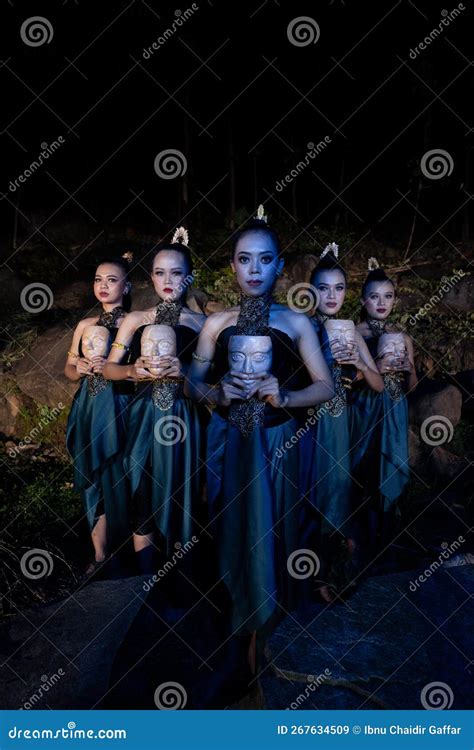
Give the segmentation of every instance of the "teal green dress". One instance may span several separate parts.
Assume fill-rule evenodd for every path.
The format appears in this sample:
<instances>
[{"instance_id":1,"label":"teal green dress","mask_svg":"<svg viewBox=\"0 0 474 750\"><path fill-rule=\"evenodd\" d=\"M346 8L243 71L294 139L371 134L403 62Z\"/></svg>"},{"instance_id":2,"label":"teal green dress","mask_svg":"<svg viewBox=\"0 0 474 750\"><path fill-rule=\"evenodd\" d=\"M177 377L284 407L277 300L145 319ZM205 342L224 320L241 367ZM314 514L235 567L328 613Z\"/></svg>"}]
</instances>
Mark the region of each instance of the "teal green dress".
<instances>
[{"instance_id":1,"label":"teal green dress","mask_svg":"<svg viewBox=\"0 0 474 750\"><path fill-rule=\"evenodd\" d=\"M351 406L351 418L352 468L365 488L375 510L382 513L394 510L397 502L405 491L409 478L408 434L409 425L407 400L403 388L403 375L390 373L383 376L384 382L384 393L377 393L363 384L353 391ZM365 340L374 359L377 355L377 336Z\"/></svg>"},{"instance_id":2,"label":"teal green dress","mask_svg":"<svg viewBox=\"0 0 474 750\"><path fill-rule=\"evenodd\" d=\"M203 482L203 459L206 412L183 395L181 384L172 405L162 409L153 402L153 381L137 382L136 394L129 408L124 466L130 485L132 500L131 524L135 533L148 534L158 530L161 535L166 556L191 540L198 528L197 520L201 510ZM199 334L189 327L179 324L174 327L177 343L177 356L183 365L189 365ZM133 363L140 355L143 326L136 331L132 342L130 358Z\"/></svg>"},{"instance_id":3,"label":"teal green dress","mask_svg":"<svg viewBox=\"0 0 474 750\"><path fill-rule=\"evenodd\" d=\"M331 400L311 409L314 415L307 415L301 426L305 431L300 443L301 459L301 483L302 489L316 515L315 525L319 528L319 536L324 536L337 531L346 536L349 530L351 509L351 491L352 483L350 457L350 418L347 406L347 393L354 374L354 368L337 364L332 355L325 327L317 319L311 319L320 341L321 349L333 377L336 394ZM322 545L319 538L318 546Z\"/></svg>"},{"instance_id":4,"label":"teal green dress","mask_svg":"<svg viewBox=\"0 0 474 750\"><path fill-rule=\"evenodd\" d=\"M288 410L265 404L262 424L254 427L250 434L244 434L230 419L230 407L215 407L208 429L207 462L207 492L211 527L217 552L219 574L226 586L232 602L231 613L232 631L243 636L256 631L263 637L285 613L295 605L297 580L288 571L288 556L300 547L298 536L298 516L300 507L299 474L299 456L297 448L289 449L296 432L296 421ZM277 377L282 388L294 389L301 365L295 344L289 336L278 329L270 328L273 358L272 373ZM216 383L228 372L228 340L236 331L236 326L230 326L219 333L216 345L213 375Z\"/></svg>"},{"instance_id":5,"label":"teal green dress","mask_svg":"<svg viewBox=\"0 0 474 750\"><path fill-rule=\"evenodd\" d=\"M66 435L66 444L73 461L73 478L75 490L80 494L91 531L99 516L106 513L108 544L113 549L120 547L129 537L128 503L129 499L128 487L123 468L123 451L125 443L127 410L134 391L133 383L104 381L101 388L95 395L91 395L89 376L84 376L73 400L68 420ZM118 328L111 328L111 338L115 338ZM82 347L79 352L82 357Z\"/></svg>"}]
</instances>

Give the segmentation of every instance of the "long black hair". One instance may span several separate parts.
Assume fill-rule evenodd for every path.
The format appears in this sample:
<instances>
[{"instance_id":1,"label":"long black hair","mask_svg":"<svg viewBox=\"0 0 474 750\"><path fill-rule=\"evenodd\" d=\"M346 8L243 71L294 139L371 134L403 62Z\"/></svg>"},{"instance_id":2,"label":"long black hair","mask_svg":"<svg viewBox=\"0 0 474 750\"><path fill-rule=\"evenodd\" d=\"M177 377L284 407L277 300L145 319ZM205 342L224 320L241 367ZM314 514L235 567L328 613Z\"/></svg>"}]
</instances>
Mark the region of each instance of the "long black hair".
<instances>
[{"instance_id":1,"label":"long black hair","mask_svg":"<svg viewBox=\"0 0 474 750\"><path fill-rule=\"evenodd\" d=\"M129 292L124 294L123 297L122 306L125 312L129 312L132 306L131 289L131 283L129 279L130 267L130 263L124 256L113 256L111 255L100 259L95 265L94 269L96 273L98 266L105 264L112 264L120 268L123 272L126 280L130 286Z\"/></svg>"}]
</instances>

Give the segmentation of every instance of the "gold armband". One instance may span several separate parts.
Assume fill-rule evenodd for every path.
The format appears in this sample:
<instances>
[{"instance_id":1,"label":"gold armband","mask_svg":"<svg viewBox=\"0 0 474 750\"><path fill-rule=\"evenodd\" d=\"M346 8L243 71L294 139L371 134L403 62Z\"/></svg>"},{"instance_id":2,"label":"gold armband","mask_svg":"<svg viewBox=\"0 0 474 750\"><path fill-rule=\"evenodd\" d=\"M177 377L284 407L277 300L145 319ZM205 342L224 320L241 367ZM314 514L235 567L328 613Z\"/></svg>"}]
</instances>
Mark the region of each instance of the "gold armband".
<instances>
[{"instance_id":1,"label":"gold armband","mask_svg":"<svg viewBox=\"0 0 474 750\"><path fill-rule=\"evenodd\" d=\"M77 353L70 351L67 352L68 356L72 357L76 359L79 358L80 355Z\"/></svg>"},{"instance_id":2,"label":"gold armband","mask_svg":"<svg viewBox=\"0 0 474 750\"><path fill-rule=\"evenodd\" d=\"M212 359L209 359L197 354L198 353L194 352L192 354L192 358L193 358L197 361L203 363L208 362L212 362Z\"/></svg>"},{"instance_id":3,"label":"gold armband","mask_svg":"<svg viewBox=\"0 0 474 750\"><path fill-rule=\"evenodd\" d=\"M111 346L119 349L128 350L129 348L129 347L121 343L117 342L113 342Z\"/></svg>"}]
</instances>

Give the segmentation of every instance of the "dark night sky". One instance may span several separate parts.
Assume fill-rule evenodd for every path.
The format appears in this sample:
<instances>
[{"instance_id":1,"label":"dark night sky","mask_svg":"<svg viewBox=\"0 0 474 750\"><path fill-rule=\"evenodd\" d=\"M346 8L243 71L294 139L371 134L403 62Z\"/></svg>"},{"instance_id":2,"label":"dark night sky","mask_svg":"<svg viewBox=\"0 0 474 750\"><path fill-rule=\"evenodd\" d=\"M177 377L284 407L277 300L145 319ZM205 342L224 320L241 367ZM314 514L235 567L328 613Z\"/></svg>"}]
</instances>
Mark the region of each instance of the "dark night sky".
<instances>
[{"instance_id":1,"label":"dark night sky","mask_svg":"<svg viewBox=\"0 0 474 750\"><path fill-rule=\"evenodd\" d=\"M434 147L447 150L455 164L451 175L439 180L424 180L420 208L426 218L419 225L420 236L430 236L440 224L453 240L460 238L470 184L466 172L472 141L472 104L474 73L469 58L471 52L472 4L465 0L465 10L413 61L408 54L441 21L441 12L458 6L436 2L362 2L336 0L320 2L233 2L198 0L198 10L147 60L142 53L174 22L177 3L129 0L123 2L61 1L29 4L14 0L2 0L3 32L2 192L26 214L37 211L49 222L73 220L96 226L135 227L144 232L165 232L186 214L186 224L203 229L225 225L230 209L230 141L235 153L235 207L253 211L256 199L266 201L267 212L293 223L295 234L316 223L329 228L339 221L361 234L370 229L377 238L405 242L414 213L406 198L414 203L421 156ZM183 179L163 180L154 171L154 158L162 149L177 149L186 156L188 199L183 201ZM296 181L294 196L289 185L279 193L274 186L306 154L308 141L316 143L328 135L332 141ZM19 31L24 20L33 15L46 16L55 31L51 43L33 47L23 43ZM60 135L66 143L13 194L7 187L40 152L42 142L49 143ZM301 47L290 43L287 34L288 23L301 16L310 16L320 27L318 42ZM14 208L4 199L1 206L4 238L9 234ZM180 5L182 14L192 4Z\"/></svg>"}]
</instances>

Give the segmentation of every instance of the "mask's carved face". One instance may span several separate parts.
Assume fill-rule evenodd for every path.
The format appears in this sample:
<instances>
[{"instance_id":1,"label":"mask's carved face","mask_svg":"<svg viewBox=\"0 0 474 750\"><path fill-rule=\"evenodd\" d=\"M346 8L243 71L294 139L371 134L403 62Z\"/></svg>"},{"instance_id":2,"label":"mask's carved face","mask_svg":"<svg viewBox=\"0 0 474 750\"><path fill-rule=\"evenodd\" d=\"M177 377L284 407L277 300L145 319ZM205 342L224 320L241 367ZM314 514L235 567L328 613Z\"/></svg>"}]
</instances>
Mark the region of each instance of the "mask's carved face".
<instances>
[{"instance_id":1,"label":"mask's carved face","mask_svg":"<svg viewBox=\"0 0 474 750\"><path fill-rule=\"evenodd\" d=\"M228 353L228 359L229 369L249 375L269 372L272 364L272 343L270 336L235 335L230 337ZM249 380L250 385L253 380Z\"/></svg>"},{"instance_id":2,"label":"mask's carved face","mask_svg":"<svg viewBox=\"0 0 474 750\"><path fill-rule=\"evenodd\" d=\"M145 327L141 339L141 352L142 356L147 357L161 356L165 355L176 356L176 336L172 326L154 324ZM153 375L159 375L162 368L154 367L148 368Z\"/></svg>"},{"instance_id":3,"label":"mask's carved face","mask_svg":"<svg viewBox=\"0 0 474 750\"><path fill-rule=\"evenodd\" d=\"M110 334L107 328L103 326L89 326L84 329L82 340L82 349L85 357L90 358L97 356L105 357L108 355L109 349Z\"/></svg>"},{"instance_id":4,"label":"mask's carved face","mask_svg":"<svg viewBox=\"0 0 474 750\"><path fill-rule=\"evenodd\" d=\"M328 320L324 323L330 343L336 342L341 344L343 346L351 345L355 344L356 339L354 322L351 320Z\"/></svg>"},{"instance_id":5,"label":"mask's carved face","mask_svg":"<svg viewBox=\"0 0 474 750\"><path fill-rule=\"evenodd\" d=\"M386 333L379 336L377 352L379 358L388 357L403 360L407 355L407 349L403 333Z\"/></svg>"}]
</instances>

